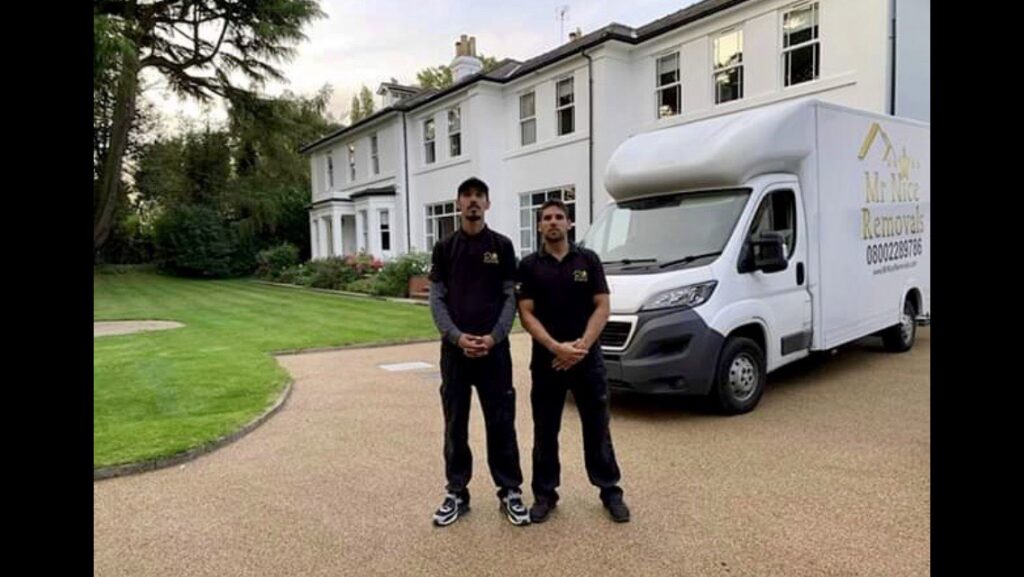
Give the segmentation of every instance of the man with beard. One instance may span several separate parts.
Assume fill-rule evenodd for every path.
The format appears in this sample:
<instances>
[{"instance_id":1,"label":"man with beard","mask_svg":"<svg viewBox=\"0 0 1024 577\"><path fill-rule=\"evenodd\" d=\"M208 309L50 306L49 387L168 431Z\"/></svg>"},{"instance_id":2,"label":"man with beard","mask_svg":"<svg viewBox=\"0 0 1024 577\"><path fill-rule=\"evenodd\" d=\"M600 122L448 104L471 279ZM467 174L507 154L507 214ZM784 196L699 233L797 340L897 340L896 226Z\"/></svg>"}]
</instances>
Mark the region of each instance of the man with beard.
<instances>
[{"instance_id":1,"label":"man with beard","mask_svg":"<svg viewBox=\"0 0 1024 577\"><path fill-rule=\"evenodd\" d=\"M631 516L619 488L620 472L614 453L609 428L610 417L606 371L598 338L610 314L609 291L600 259L594 252L568 242L567 233L571 224L565 203L551 199L541 206L539 227L544 239L542 247L522 260L518 270L519 310L523 326L533 337L531 368L532 384L531 401L534 424L533 479L531 485L536 500L530 510L531 522L544 522L555 507L559 497L556 491L560 481L558 437L567 391L572 391L581 418L586 469L591 483L600 489L600 499L615 522L627 522Z\"/></svg>"}]
</instances>

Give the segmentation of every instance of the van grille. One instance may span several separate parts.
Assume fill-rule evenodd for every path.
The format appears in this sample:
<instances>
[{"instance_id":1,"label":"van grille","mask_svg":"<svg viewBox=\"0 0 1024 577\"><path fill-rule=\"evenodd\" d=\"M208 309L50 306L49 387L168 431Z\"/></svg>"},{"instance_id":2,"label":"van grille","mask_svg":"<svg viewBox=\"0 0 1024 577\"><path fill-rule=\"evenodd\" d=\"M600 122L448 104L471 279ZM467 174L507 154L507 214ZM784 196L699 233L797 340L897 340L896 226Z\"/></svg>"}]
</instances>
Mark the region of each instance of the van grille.
<instances>
[{"instance_id":1,"label":"van grille","mask_svg":"<svg viewBox=\"0 0 1024 577\"><path fill-rule=\"evenodd\" d=\"M613 348L623 348L626 344L628 338L632 327L631 323L618 321L608 321L600 335L600 342L602 346Z\"/></svg>"}]
</instances>

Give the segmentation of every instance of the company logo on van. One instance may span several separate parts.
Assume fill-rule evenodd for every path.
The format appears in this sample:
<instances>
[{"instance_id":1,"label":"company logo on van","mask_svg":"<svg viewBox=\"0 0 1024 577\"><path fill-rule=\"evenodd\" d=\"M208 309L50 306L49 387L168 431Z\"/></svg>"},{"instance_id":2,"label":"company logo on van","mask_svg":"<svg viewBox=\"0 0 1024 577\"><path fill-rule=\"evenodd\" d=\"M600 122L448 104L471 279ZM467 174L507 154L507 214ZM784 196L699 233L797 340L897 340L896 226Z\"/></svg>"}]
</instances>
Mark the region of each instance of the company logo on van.
<instances>
[{"instance_id":1,"label":"company logo on van","mask_svg":"<svg viewBox=\"0 0 1024 577\"><path fill-rule=\"evenodd\" d=\"M858 156L858 160L864 160L876 139L880 136L886 148L883 154L883 159L888 158L892 153L894 149L888 136L877 122L873 122L861 146Z\"/></svg>"},{"instance_id":2,"label":"company logo on van","mask_svg":"<svg viewBox=\"0 0 1024 577\"><path fill-rule=\"evenodd\" d=\"M887 239L866 246L866 261L869 266L897 261L908 261L898 265L887 265L873 271L878 274L912 266L917 263L909 259L922 255L923 249L921 235L924 231L925 222L920 203L920 185L915 176L915 172L920 169L920 162L906 151L906 145L896 146L879 122L872 122L858 152L858 160L865 164L864 206L861 210L861 240Z\"/></svg>"}]
</instances>

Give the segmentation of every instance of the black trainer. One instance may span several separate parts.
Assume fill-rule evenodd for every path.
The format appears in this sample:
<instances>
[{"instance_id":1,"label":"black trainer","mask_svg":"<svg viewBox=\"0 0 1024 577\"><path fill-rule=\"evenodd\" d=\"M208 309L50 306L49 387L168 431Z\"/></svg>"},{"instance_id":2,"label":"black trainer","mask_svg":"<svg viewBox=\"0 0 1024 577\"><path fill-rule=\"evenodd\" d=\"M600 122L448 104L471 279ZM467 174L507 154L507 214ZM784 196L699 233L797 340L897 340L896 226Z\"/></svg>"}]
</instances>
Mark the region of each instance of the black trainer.
<instances>
[{"instance_id":1,"label":"black trainer","mask_svg":"<svg viewBox=\"0 0 1024 577\"><path fill-rule=\"evenodd\" d=\"M470 508L468 501L464 500L460 497L452 493L447 493L442 504L434 514L433 521L436 526L446 526L456 521L460 515L468 512Z\"/></svg>"},{"instance_id":2,"label":"black trainer","mask_svg":"<svg viewBox=\"0 0 1024 577\"><path fill-rule=\"evenodd\" d=\"M610 500L603 502L605 507L614 521L620 523L628 522L630 519L630 511L621 496L620 496L609 499Z\"/></svg>"},{"instance_id":3,"label":"black trainer","mask_svg":"<svg viewBox=\"0 0 1024 577\"><path fill-rule=\"evenodd\" d=\"M530 510L530 518L532 523L541 523L547 520L550 513L556 506L556 502L547 499L537 498Z\"/></svg>"},{"instance_id":4,"label":"black trainer","mask_svg":"<svg viewBox=\"0 0 1024 577\"><path fill-rule=\"evenodd\" d=\"M505 514L510 523L516 526L528 525L530 521L530 516L522 500L521 493L515 490L509 490L504 497L501 498L500 507Z\"/></svg>"}]
</instances>

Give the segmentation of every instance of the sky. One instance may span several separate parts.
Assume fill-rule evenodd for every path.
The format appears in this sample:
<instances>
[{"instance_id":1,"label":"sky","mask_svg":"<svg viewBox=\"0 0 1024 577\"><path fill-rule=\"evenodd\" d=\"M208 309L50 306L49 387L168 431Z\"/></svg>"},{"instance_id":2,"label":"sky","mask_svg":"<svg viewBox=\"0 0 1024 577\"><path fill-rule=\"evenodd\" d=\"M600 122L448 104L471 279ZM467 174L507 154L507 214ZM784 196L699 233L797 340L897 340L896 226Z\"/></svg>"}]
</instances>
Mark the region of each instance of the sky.
<instances>
[{"instance_id":1,"label":"sky","mask_svg":"<svg viewBox=\"0 0 1024 577\"><path fill-rule=\"evenodd\" d=\"M321 0L321 9L327 16L306 26L307 40L297 45L295 58L278 65L290 82L268 84L262 91L275 96L286 90L296 94L312 95L327 83L335 90L328 111L336 121L346 122L352 96L364 85L375 91L379 84L394 78L403 84L415 84L417 71L427 67L450 63L455 54L454 44L462 34L475 36L478 54L523 61L552 49L568 40L568 34L579 26L585 34L613 22L638 27L690 5L697 0L525 0L500 2L488 0ZM164 130L175 131L190 123L203 122L206 118L216 125L227 117L222 106L216 102L205 107L191 101L181 101L167 91L157 74L146 74L144 96L156 105L162 117ZM567 7L561 20L558 15Z\"/></svg>"}]
</instances>

